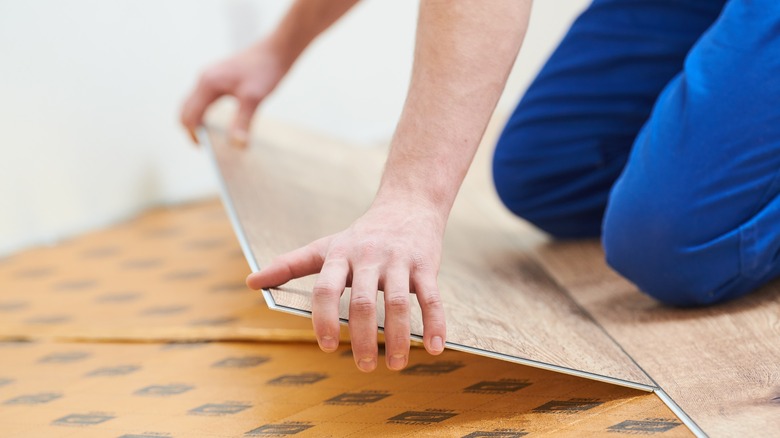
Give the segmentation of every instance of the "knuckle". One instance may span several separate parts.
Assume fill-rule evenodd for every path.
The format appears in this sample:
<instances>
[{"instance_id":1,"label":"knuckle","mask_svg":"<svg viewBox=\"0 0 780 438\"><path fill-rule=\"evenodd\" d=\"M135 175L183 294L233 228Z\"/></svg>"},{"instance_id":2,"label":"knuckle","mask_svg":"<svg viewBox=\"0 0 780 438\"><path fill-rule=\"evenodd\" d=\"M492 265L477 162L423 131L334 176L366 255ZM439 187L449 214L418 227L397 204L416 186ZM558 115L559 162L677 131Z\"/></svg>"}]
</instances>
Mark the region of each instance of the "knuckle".
<instances>
[{"instance_id":1,"label":"knuckle","mask_svg":"<svg viewBox=\"0 0 780 438\"><path fill-rule=\"evenodd\" d=\"M396 246L389 245L384 248L384 255L386 259L394 261L402 260L402 250Z\"/></svg>"},{"instance_id":2,"label":"knuckle","mask_svg":"<svg viewBox=\"0 0 780 438\"><path fill-rule=\"evenodd\" d=\"M331 336L338 337L339 330L337 321L316 321L313 323L313 327L316 334L320 336Z\"/></svg>"},{"instance_id":3,"label":"knuckle","mask_svg":"<svg viewBox=\"0 0 780 438\"><path fill-rule=\"evenodd\" d=\"M356 340L352 339L352 349L354 354L359 358L370 356L375 356L378 349L376 344L368 340Z\"/></svg>"},{"instance_id":4,"label":"knuckle","mask_svg":"<svg viewBox=\"0 0 780 438\"><path fill-rule=\"evenodd\" d=\"M313 294L321 296L324 295L331 295L339 292L338 287L335 283L329 280L320 280L314 285L313 290Z\"/></svg>"},{"instance_id":5,"label":"knuckle","mask_svg":"<svg viewBox=\"0 0 780 438\"><path fill-rule=\"evenodd\" d=\"M262 100L264 96L261 90L257 90L252 88L245 88L238 91L236 96L240 101L251 104L257 104Z\"/></svg>"},{"instance_id":6,"label":"knuckle","mask_svg":"<svg viewBox=\"0 0 780 438\"><path fill-rule=\"evenodd\" d=\"M440 295L437 291L427 291L423 296L419 298L425 306L426 308L437 309L442 308L442 303Z\"/></svg>"},{"instance_id":7,"label":"knuckle","mask_svg":"<svg viewBox=\"0 0 780 438\"><path fill-rule=\"evenodd\" d=\"M387 347L391 354L408 352L409 348L410 340L408 332L404 333L398 333L389 336L385 331L385 340Z\"/></svg>"},{"instance_id":8,"label":"knuckle","mask_svg":"<svg viewBox=\"0 0 780 438\"><path fill-rule=\"evenodd\" d=\"M386 304L388 311L396 313L408 313L410 306L408 297L405 295L395 295L386 298Z\"/></svg>"},{"instance_id":9,"label":"knuckle","mask_svg":"<svg viewBox=\"0 0 780 438\"><path fill-rule=\"evenodd\" d=\"M353 296L350 302L350 313L351 313L363 316L369 315L375 311L375 302L366 296L359 295L357 296Z\"/></svg>"},{"instance_id":10,"label":"knuckle","mask_svg":"<svg viewBox=\"0 0 780 438\"><path fill-rule=\"evenodd\" d=\"M348 252L345 247L341 246L334 246L328 249L327 254L326 260L329 261L346 260Z\"/></svg>"},{"instance_id":11,"label":"knuckle","mask_svg":"<svg viewBox=\"0 0 780 438\"><path fill-rule=\"evenodd\" d=\"M416 252L411 255L412 268L413 267L415 271L425 271L429 269L430 263L426 257L422 253Z\"/></svg>"},{"instance_id":12,"label":"knuckle","mask_svg":"<svg viewBox=\"0 0 780 438\"><path fill-rule=\"evenodd\" d=\"M378 244L375 240L368 239L363 241L359 244L358 251L359 255L363 258L371 258L375 256L377 252Z\"/></svg>"}]
</instances>

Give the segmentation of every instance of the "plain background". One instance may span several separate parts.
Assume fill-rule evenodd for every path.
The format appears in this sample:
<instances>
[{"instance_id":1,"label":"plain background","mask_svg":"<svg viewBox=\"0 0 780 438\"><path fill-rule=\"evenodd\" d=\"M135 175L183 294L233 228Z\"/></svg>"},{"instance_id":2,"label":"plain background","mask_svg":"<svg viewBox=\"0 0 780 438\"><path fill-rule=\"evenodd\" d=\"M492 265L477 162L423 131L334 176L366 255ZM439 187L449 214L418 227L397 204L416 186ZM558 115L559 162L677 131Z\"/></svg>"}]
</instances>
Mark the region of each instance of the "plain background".
<instances>
[{"instance_id":1,"label":"plain background","mask_svg":"<svg viewBox=\"0 0 780 438\"><path fill-rule=\"evenodd\" d=\"M271 30L291 1L252 0L165 0L159 1L27 0L0 2L0 222L0 256L28 246L54 243L60 239L124 220L153 205L179 203L216 196L215 181L204 156L191 145L178 123L178 108L203 67L238 50ZM364 144L386 143L391 136L404 99L411 68L417 1L364 0L308 49L276 92L261 106L262 115L326 133L348 141ZM529 33L498 109L502 114L509 112L587 0L535 1Z\"/></svg>"}]
</instances>

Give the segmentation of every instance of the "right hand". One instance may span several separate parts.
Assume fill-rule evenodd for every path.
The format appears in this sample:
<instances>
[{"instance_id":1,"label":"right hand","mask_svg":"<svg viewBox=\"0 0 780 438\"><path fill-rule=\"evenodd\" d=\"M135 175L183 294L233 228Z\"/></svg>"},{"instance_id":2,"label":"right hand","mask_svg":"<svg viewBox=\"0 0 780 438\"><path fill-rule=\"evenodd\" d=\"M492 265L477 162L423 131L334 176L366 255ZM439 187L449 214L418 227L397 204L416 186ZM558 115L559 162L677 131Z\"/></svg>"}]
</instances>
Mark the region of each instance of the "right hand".
<instances>
[{"instance_id":1,"label":"right hand","mask_svg":"<svg viewBox=\"0 0 780 438\"><path fill-rule=\"evenodd\" d=\"M295 278L319 273L312 295L312 316L315 333L322 351L332 352L337 349L339 341L339 302L345 287L351 287L349 311L349 329L355 363L361 371L370 372L376 368L378 358L376 304L378 290L384 291L385 317L385 357L387 368L400 371L407 365L410 351L410 293L415 293L422 312L424 345L429 354L438 355L443 351L446 337L445 315L437 283L446 214L428 203L404 195L393 197L378 197L367 212L345 230L317 240L303 247L280 256L267 266L247 278L248 287L256 290L279 286Z\"/></svg>"},{"instance_id":2,"label":"right hand","mask_svg":"<svg viewBox=\"0 0 780 438\"><path fill-rule=\"evenodd\" d=\"M231 95L237 98L239 107L230 131L230 139L241 147L247 143L250 124L256 108L267 95L271 93L289 69L292 63L286 60L285 56L272 48L267 42L260 42L241 52L206 69L202 74L197 85L186 100L181 111L181 123L186 127L197 144L197 139L194 133L202 121L204 113L210 104L223 95Z\"/></svg>"}]
</instances>

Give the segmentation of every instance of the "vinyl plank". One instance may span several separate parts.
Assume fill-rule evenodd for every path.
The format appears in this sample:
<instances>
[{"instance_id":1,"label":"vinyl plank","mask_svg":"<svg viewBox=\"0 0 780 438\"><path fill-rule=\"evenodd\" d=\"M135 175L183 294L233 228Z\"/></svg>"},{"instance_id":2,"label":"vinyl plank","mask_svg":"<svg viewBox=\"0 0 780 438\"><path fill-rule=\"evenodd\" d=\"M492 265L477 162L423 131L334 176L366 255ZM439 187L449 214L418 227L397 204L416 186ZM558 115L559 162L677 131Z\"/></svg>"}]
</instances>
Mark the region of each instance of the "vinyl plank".
<instances>
[{"instance_id":1,"label":"vinyl plank","mask_svg":"<svg viewBox=\"0 0 780 438\"><path fill-rule=\"evenodd\" d=\"M450 217L439 279L448 321L448 347L647 390L654 388L653 383L632 360L540 267L527 249L544 239L518 221L508 219L491 190L484 189L489 183L483 157L478 171L469 176ZM377 148L354 147L292 129L281 129L261 124L258 130L263 135L244 150L227 146L224 132L215 125L208 132L215 161L224 185L224 198L229 211L235 215L235 227L251 266L256 269L266 264L275 256L346 227L368 207L377 186L384 156ZM314 279L306 277L265 293L271 307L303 314L310 312L310 292ZM412 315L412 335L418 337L422 334L419 312ZM342 299L342 319L347 320L348 291ZM382 327L383 319L379 311L378 326Z\"/></svg>"},{"instance_id":2,"label":"vinyl plank","mask_svg":"<svg viewBox=\"0 0 780 438\"><path fill-rule=\"evenodd\" d=\"M776 282L748 296L726 304L700 309L676 309L663 306L637 290L635 286L610 270L604 261L603 251L597 241L542 244L536 253L548 272L584 307L703 431L712 436L764 436L780 432L780 283Z\"/></svg>"}]
</instances>

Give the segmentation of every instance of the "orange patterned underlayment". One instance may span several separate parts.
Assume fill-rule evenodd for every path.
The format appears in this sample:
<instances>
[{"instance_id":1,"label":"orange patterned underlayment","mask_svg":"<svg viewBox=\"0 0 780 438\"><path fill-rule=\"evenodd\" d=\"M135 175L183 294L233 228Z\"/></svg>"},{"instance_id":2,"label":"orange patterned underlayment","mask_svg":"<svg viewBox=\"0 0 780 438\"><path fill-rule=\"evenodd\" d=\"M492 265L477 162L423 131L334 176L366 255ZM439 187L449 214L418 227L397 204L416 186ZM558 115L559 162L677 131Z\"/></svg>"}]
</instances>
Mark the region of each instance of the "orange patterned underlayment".
<instances>
[{"instance_id":1,"label":"orange patterned underlayment","mask_svg":"<svg viewBox=\"0 0 780 438\"><path fill-rule=\"evenodd\" d=\"M0 337L8 340L0 343L0 435L4 437L251 437L274 436L316 437L431 436L482 437L561 436L691 436L689 432L656 395L450 350L435 358L414 348L407 370L397 373L381 368L370 375L356 371L347 345L334 354L322 354L313 342L309 320L268 310L257 292L249 291L242 283L248 270L219 203L207 202L176 208L155 210L138 219L53 246L23 252L0 262Z\"/></svg>"},{"instance_id":2,"label":"orange patterned underlayment","mask_svg":"<svg viewBox=\"0 0 780 438\"><path fill-rule=\"evenodd\" d=\"M212 201L171 209L157 209L133 221L67 241L52 247L38 248L15 255L0 262L0 338L40 338L113 340L134 339L159 340L314 340L310 321L269 311L260 293L248 289L243 282L249 270L219 201Z\"/></svg>"}]
</instances>

